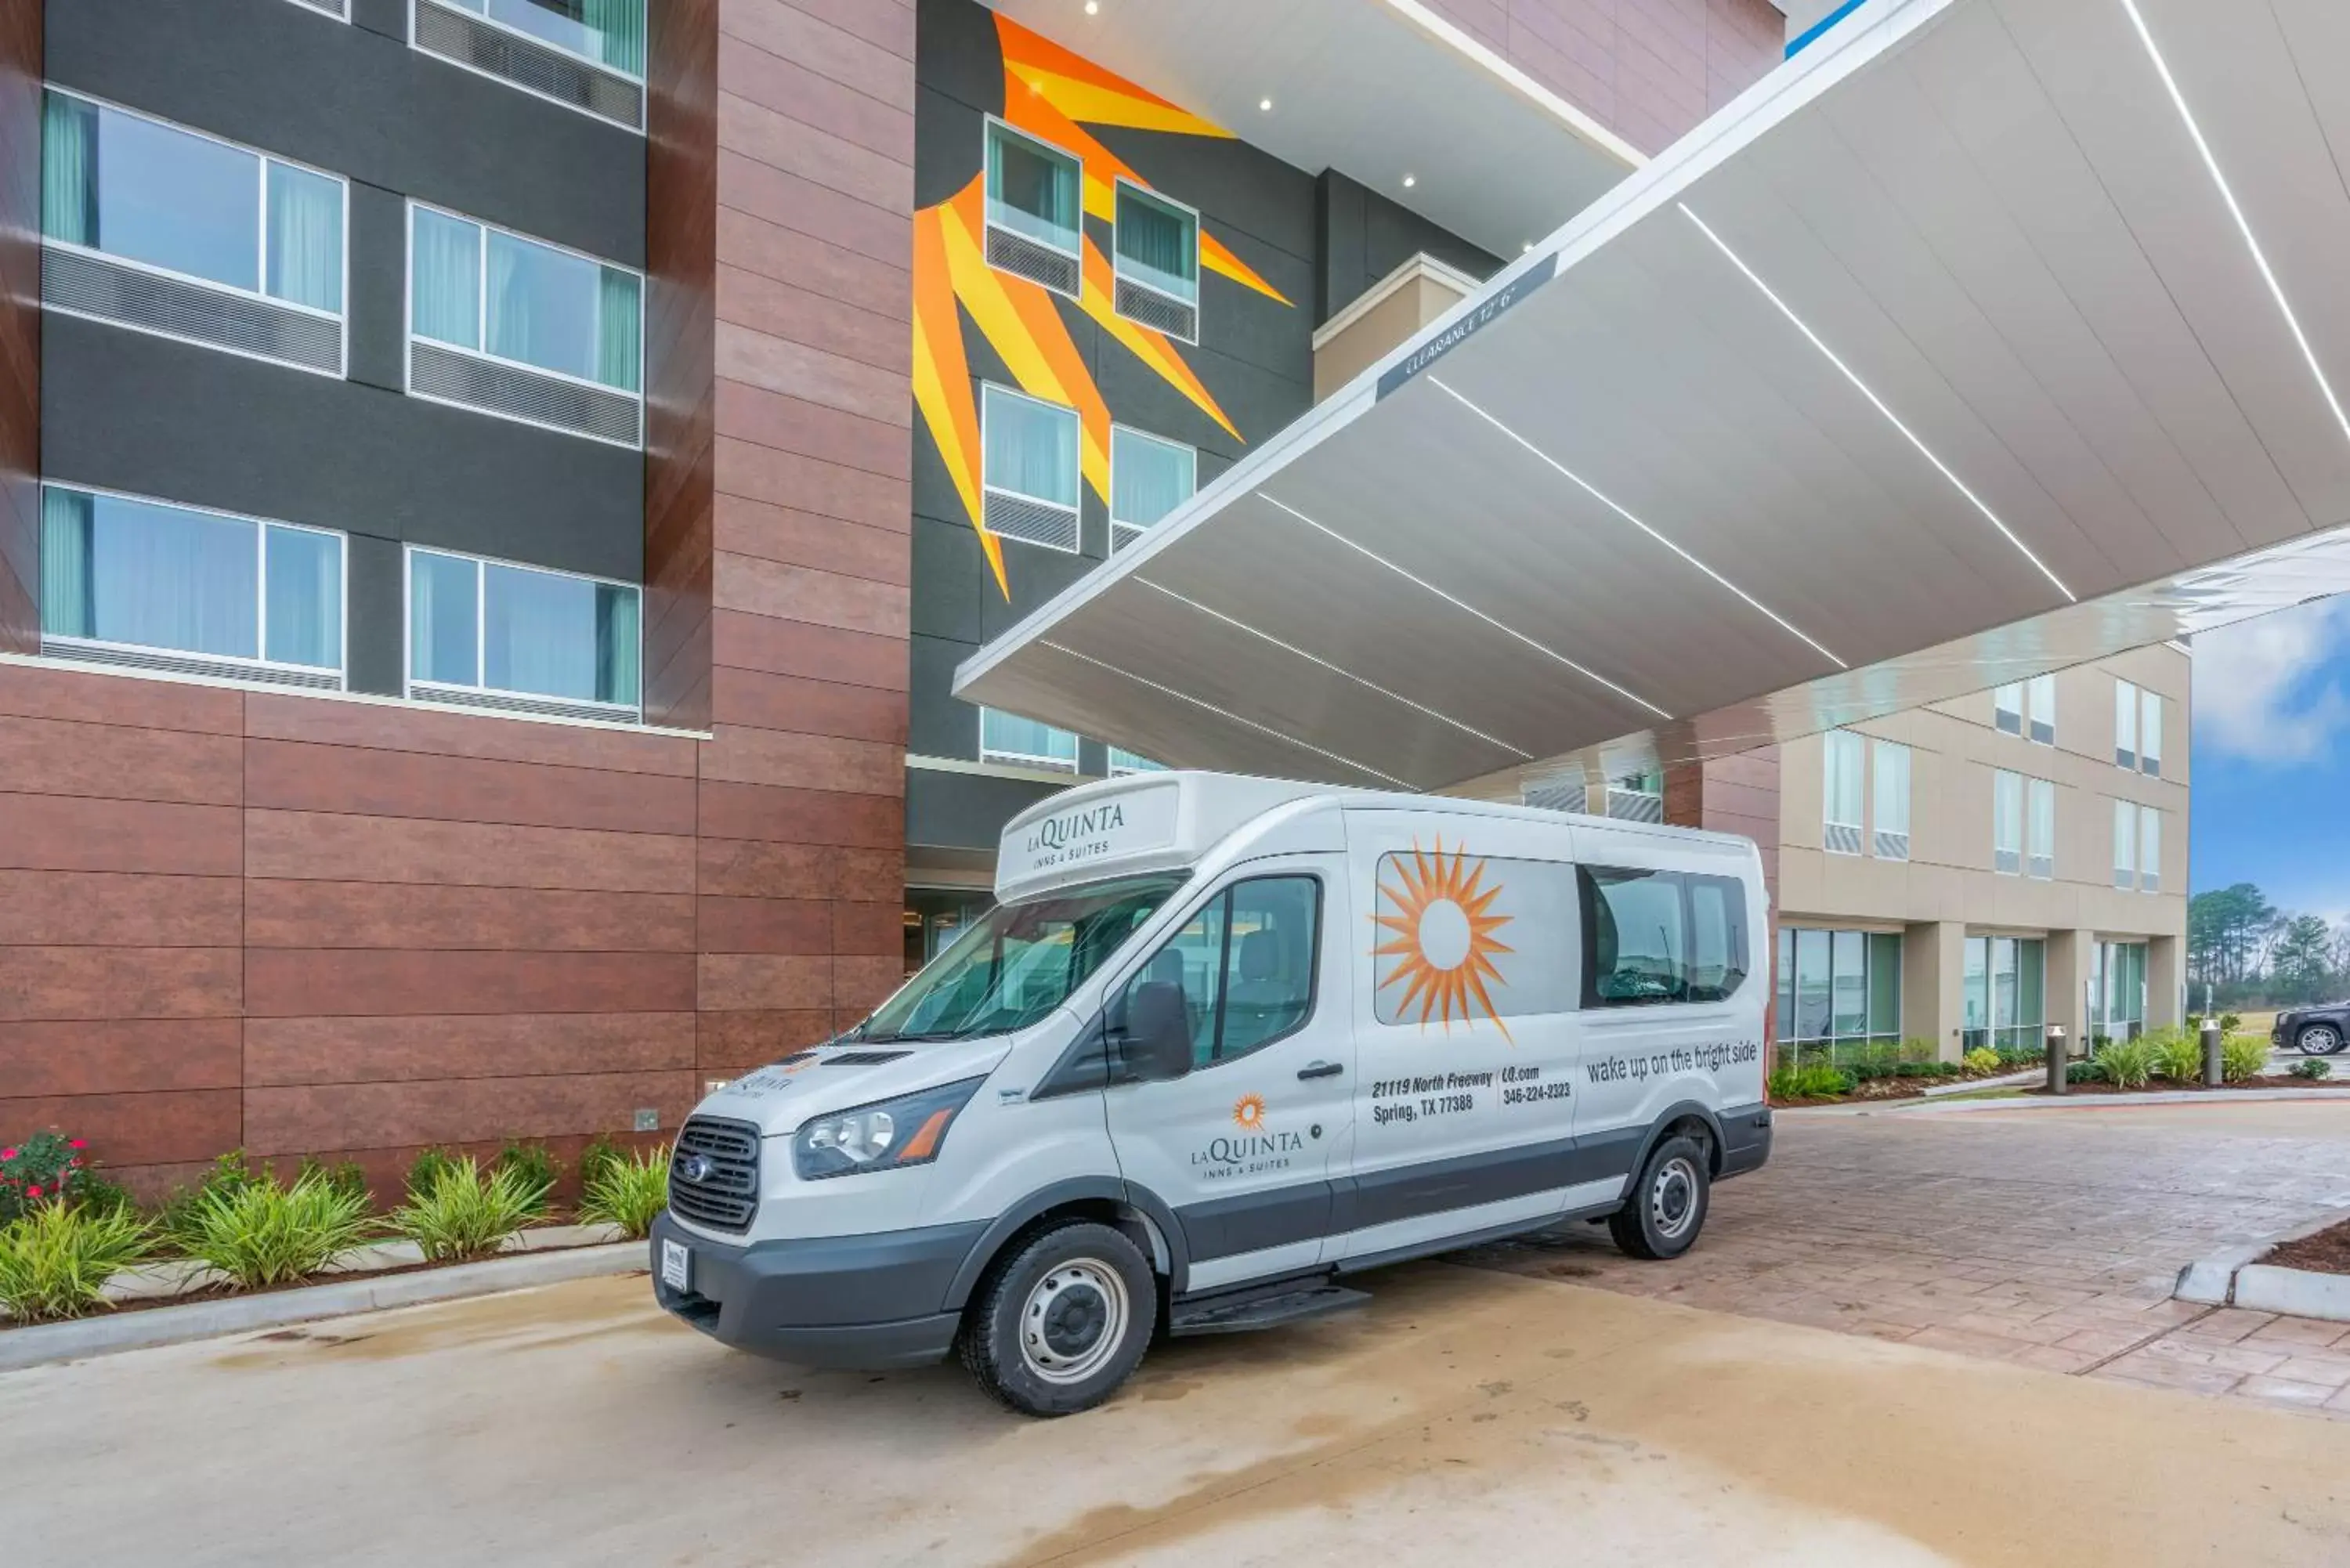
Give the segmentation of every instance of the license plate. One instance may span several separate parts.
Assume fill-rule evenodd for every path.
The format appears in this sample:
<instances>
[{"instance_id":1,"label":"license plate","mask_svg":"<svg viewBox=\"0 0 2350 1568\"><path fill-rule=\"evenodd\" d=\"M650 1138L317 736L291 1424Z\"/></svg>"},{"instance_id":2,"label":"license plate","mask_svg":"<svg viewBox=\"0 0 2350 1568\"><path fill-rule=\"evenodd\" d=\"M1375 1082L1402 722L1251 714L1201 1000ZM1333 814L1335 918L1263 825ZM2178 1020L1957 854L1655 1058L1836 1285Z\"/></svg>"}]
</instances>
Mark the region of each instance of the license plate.
<instances>
[{"instance_id":1,"label":"license plate","mask_svg":"<svg viewBox=\"0 0 2350 1568\"><path fill-rule=\"evenodd\" d=\"M665 1238L662 1242L661 1280L666 1286L680 1292L690 1290L690 1251L684 1244Z\"/></svg>"}]
</instances>

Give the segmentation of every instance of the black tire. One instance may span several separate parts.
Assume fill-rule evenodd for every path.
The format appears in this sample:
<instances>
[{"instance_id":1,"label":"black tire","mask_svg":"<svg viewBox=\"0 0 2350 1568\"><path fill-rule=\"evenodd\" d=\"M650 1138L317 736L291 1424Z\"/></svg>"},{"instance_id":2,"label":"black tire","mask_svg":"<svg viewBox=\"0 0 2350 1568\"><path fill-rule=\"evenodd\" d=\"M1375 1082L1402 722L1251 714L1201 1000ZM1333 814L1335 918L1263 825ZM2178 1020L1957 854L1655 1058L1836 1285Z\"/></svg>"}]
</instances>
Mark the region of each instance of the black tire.
<instances>
[{"instance_id":1,"label":"black tire","mask_svg":"<svg viewBox=\"0 0 2350 1568\"><path fill-rule=\"evenodd\" d=\"M1661 1261L1678 1257L1689 1250L1701 1231L1710 1202L1711 1152L1702 1141L1685 1135L1664 1139L1651 1153L1628 1189L1625 1204L1607 1222L1616 1245L1628 1256L1646 1261Z\"/></svg>"},{"instance_id":2,"label":"black tire","mask_svg":"<svg viewBox=\"0 0 2350 1568\"><path fill-rule=\"evenodd\" d=\"M2319 1023L2306 1026L2298 1033L2295 1042L2296 1047L2303 1055L2331 1055L2340 1053L2345 1047L2345 1034L2341 1027L2328 1023Z\"/></svg>"},{"instance_id":3,"label":"black tire","mask_svg":"<svg viewBox=\"0 0 2350 1568\"><path fill-rule=\"evenodd\" d=\"M1126 1234L1099 1223L1074 1219L1039 1231L995 1262L968 1309L958 1345L962 1360L984 1390L1011 1409L1033 1417L1059 1417L1088 1409L1107 1400L1135 1369L1150 1345L1159 1314L1157 1284L1148 1260Z\"/></svg>"}]
</instances>

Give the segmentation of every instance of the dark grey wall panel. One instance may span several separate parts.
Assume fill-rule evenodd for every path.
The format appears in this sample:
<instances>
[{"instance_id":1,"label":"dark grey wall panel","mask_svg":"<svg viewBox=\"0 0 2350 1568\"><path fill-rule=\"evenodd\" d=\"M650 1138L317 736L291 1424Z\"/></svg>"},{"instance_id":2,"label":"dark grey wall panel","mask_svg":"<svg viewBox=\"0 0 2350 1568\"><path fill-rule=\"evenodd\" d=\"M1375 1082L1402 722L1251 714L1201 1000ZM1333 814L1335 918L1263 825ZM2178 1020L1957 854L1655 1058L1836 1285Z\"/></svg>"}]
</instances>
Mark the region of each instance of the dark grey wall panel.
<instances>
[{"instance_id":1,"label":"dark grey wall panel","mask_svg":"<svg viewBox=\"0 0 2350 1568\"><path fill-rule=\"evenodd\" d=\"M396 541L354 533L348 545L348 680L351 690L390 695L403 694L404 614L403 551Z\"/></svg>"},{"instance_id":2,"label":"dark grey wall panel","mask_svg":"<svg viewBox=\"0 0 2350 1568\"><path fill-rule=\"evenodd\" d=\"M407 36L410 8L409 0L350 0L348 8L352 26L403 41Z\"/></svg>"},{"instance_id":3,"label":"dark grey wall panel","mask_svg":"<svg viewBox=\"0 0 2350 1568\"><path fill-rule=\"evenodd\" d=\"M978 757L978 719L976 708L951 695L951 674L956 665L977 650L975 644L916 635L910 639L910 702L908 751L913 754L975 761Z\"/></svg>"},{"instance_id":4,"label":"dark grey wall panel","mask_svg":"<svg viewBox=\"0 0 2350 1568\"><path fill-rule=\"evenodd\" d=\"M351 379L394 391L404 391L406 339L406 202L397 194L354 180L350 189L347 254L348 265L348 353L347 373Z\"/></svg>"},{"instance_id":5,"label":"dark grey wall panel","mask_svg":"<svg viewBox=\"0 0 2350 1568\"><path fill-rule=\"evenodd\" d=\"M44 319L43 468L54 478L630 580L641 580L642 458L639 452L107 325L51 314Z\"/></svg>"},{"instance_id":6,"label":"dark grey wall panel","mask_svg":"<svg viewBox=\"0 0 2350 1568\"><path fill-rule=\"evenodd\" d=\"M914 846L965 847L993 851L999 843L1004 824L1035 803L1058 792L1057 786L984 775L953 774L917 768L908 771L906 810L908 845Z\"/></svg>"},{"instance_id":7,"label":"dark grey wall panel","mask_svg":"<svg viewBox=\"0 0 2350 1568\"><path fill-rule=\"evenodd\" d=\"M1315 204L1321 236L1319 279L1314 307L1316 327L1328 320L1411 256L1425 253L1481 280L1492 275L1503 263L1493 256L1344 174L1333 170L1324 171L1317 182Z\"/></svg>"},{"instance_id":8,"label":"dark grey wall panel","mask_svg":"<svg viewBox=\"0 0 2350 1568\"><path fill-rule=\"evenodd\" d=\"M637 267L644 265L645 148L643 137L414 50L369 27L342 25L279 0L47 0L47 71L51 81Z\"/></svg>"}]
</instances>

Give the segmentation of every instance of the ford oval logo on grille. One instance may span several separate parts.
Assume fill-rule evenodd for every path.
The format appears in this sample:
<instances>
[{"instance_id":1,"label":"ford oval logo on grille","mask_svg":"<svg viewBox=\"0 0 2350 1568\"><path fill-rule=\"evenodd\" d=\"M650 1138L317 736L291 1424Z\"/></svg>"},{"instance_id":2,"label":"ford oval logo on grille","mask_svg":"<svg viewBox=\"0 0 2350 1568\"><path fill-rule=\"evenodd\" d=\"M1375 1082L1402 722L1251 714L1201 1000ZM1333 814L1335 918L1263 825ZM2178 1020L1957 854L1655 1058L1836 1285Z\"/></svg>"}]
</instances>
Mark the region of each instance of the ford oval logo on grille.
<instances>
[{"instance_id":1,"label":"ford oval logo on grille","mask_svg":"<svg viewBox=\"0 0 2350 1568\"><path fill-rule=\"evenodd\" d=\"M698 1185L706 1181L715 1173L715 1163L706 1156L699 1154L687 1154L679 1160L677 1168L679 1176L686 1181Z\"/></svg>"}]
</instances>

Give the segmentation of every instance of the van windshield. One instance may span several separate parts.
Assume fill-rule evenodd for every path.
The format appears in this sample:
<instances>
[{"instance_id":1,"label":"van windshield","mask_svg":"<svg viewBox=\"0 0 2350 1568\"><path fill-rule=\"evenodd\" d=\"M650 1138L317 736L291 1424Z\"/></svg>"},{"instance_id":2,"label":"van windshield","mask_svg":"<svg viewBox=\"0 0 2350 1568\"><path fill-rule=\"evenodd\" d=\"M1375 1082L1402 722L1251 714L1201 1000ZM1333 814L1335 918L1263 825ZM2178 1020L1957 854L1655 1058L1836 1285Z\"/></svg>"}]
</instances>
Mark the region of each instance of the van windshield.
<instances>
[{"instance_id":1,"label":"van windshield","mask_svg":"<svg viewBox=\"0 0 2350 1568\"><path fill-rule=\"evenodd\" d=\"M1045 1017L1109 959L1186 878L1178 875L1122 879L997 907L975 923L848 1036L868 1042L939 1040L1015 1032Z\"/></svg>"}]
</instances>

